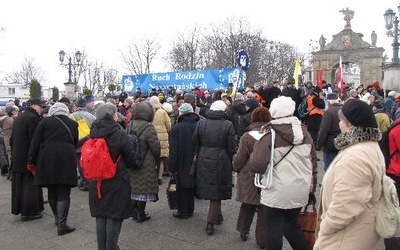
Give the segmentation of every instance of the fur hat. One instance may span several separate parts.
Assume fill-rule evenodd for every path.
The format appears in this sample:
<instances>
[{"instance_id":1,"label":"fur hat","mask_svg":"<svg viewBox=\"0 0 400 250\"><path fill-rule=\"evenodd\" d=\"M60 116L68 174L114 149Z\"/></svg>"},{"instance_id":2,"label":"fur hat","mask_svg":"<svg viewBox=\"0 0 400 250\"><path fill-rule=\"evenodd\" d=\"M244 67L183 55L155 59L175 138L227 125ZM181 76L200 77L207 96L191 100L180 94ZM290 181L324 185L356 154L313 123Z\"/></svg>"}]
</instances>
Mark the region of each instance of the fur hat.
<instances>
[{"instance_id":1,"label":"fur hat","mask_svg":"<svg viewBox=\"0 0 400 250\"><path fill-rule=\"evenodd\" d=\"M271 115L274 119L291 116L293 116L295 109L295 102L289 97L284 96L280 96L280 97L274 99L271 103L269 111L270 111Z\"/></svg>"},{"instance_id":2,"label":"fur hat","mask_svg":"<svg viewBox=\"0 0 400 250\"><path fill-rule=\"evenodd\" d=\"M377 124L376 119L371 107L365 102L361 101L357 99L348 99L350 100L346 101L342 109L343 114L346 118L353 126L364 127L369 127L378 128Z\"/></svg>"},{"instance_id":3,"label":"fur hat","mask_svg":"<svg viewBox=\"0 0 400 250\"><path fill-rule=\"evenodd\" d=\"M181 115L189 113L194 112L193 109L192 105L188 103L186 103L182 104L179 108L179 115Z\"/></svg>"},{"instance_id":4,"label":"fur hat","mask_svg":"<svg viewBox=\"0 0 400 250\"><path fill-rule=\"evenodd\" d=\"M257 98L250 98L246 100L245 105L251 109L254 109L260 106L260 104Z\"/></svg>"},{"instance_id":5,"label":"fur hat","mask_svg":"<svg viewBox=\"0 0 400 250\"><path fill-rule=\"evenodd\" d=\"M216 100L218 101L213 102L210 108L210 110L215 111L225 111L227 107L227 106L224 101L220 100Z\"/></svg>"}]
</instances>

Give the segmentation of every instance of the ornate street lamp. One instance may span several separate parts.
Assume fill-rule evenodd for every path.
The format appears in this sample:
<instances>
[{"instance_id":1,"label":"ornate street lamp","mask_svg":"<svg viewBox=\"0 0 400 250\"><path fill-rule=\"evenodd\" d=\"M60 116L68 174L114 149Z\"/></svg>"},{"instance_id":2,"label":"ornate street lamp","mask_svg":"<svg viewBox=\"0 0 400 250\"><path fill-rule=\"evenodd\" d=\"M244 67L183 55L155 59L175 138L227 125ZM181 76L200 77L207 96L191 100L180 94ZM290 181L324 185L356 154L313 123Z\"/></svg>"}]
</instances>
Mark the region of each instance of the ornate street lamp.
<instances>
[{"instance_id":1,"label":"ornate street lamp","mask_svg":"<svg viewBox=\"0 0 400 250\"><path fill-rule=\"evenodd\" d=\"M399 37L399 29L398 25L399 21L397 15L396 17L396 13L391 9L389 9L384 13L385 25L387 30L387 35L394 38L392 45L393 47L393 54L392 63L395 64L399 64ZM398 8L399 14L400 12L400 6L399 4Z\"/></svg>"},{"instance_id":2,"label":"ornate street lamp","mask_svg":"<svg viewBox=\"0 0 400 250\"><path fill-rule=\"evenodd\" d=\"M68 55L62 50L59 53L60 66L61 65L66 66L68 69L68 82L71 83L72 83L72 66L76 66L80 65L81 57L82 55L80 51L76 51L75 56L76 62L78 63L72 63L72 57ZM67 57L68 61L68 63L64 64L64 58Z\"/></svg>"}]
</instances>

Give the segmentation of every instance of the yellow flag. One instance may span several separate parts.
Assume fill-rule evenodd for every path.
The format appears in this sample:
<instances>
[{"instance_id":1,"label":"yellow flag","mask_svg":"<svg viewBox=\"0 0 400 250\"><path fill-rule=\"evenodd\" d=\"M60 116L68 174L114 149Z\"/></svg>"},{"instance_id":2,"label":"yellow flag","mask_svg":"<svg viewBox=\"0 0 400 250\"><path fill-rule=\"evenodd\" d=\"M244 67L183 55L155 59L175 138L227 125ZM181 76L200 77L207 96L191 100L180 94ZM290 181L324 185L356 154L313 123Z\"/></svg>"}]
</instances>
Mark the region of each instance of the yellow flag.
<instances>
[{"instance_id":1,"label":"yellow flag","mask_svg":"<svg viewBox=\"0 0 400 250\"><path fill-rule=\"evenodd\" d=\"M295 64L294 74L293 77L295 81L294 84L295 87L298 88L298 77L299 79L298 75L300 74L300 63L299 59L296 59Z\"/></svg>"}]
</instances>

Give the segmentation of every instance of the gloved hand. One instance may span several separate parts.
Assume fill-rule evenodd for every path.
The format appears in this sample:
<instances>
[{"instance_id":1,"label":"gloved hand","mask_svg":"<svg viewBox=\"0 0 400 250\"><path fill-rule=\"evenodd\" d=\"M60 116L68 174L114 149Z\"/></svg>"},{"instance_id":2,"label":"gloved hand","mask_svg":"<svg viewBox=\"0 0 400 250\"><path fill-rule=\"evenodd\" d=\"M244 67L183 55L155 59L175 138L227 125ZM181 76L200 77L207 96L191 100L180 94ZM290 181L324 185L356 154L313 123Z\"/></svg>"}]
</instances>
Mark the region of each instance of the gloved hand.
<instances>
[{"instance_id":1,"label":"gloved hand","mask_svg":"<svg viewBox=\"0 0 400 250\"><path fill-rule=\"evenodd\" d=\"M27 168L35 177L36 172L36 168L34 164L29 164L28 163Z\"/></svg>"},{"instance_id":2,"label":"gloved hand","mask_svg":"<svg viewBox=\"0 0 400 250\"><path fill-rule=\"evenodd\" d=\"M309 195L308 204L306 205L315 204L316 204L316 198L314 193L309 193Z\"/></svg>"}]
</instances>

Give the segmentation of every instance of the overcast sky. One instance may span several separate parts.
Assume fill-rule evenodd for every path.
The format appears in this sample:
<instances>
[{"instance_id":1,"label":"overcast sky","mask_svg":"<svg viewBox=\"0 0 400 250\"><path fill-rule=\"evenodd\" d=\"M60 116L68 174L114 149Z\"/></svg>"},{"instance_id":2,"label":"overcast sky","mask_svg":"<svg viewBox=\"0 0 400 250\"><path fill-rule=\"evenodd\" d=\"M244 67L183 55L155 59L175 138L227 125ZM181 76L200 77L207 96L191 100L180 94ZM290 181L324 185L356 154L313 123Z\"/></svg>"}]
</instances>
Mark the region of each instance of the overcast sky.
<instances>
[{"instance_id":1,"label":"overcast sky","mask_svg":"<svg viewBox=\"0 0 400 250\"><path fill-rule=\"evenodd\" d=\"M158 35L163 43L163 51L168 51L172 40L177 33L193 28L196 24L203 25L213 22L220 23L230 17L247 17L256 29L262 29L264 37L270 40L285 42L295 46L301 51L306 52L311 38L317 42L322 33L327 40L327 44L332 41L332 36L344 29L345 22L339 10L347 7L356 12L351 22L353 31L364 34L364 41L371 43L370 35L373 30L378 34L377 46L385 48L387 55L392 58L392 39L386 36L383 14L389 7L397 13L398 2L392 0L367 2L344 0L322 1L318 0L260 1L251 0L243 1L232 0L228 1L214 0L193 1L187 0L147 0L143 1L121 0L106 1L100 0L71 0L67 1L45 0L3 0L0 11L0 27L4 27L5 31L0 33L0 79L7 73L20 69L24 58L33 58L36 65L45 71L47 82L41 85L56 86L63 90L68 73L66 68L59 67L58 51L63 50L67 53L73 53L74 49L85 50L90 57L118 69L123 73L120 63L120 51L127 47L134 37L139 38L145 35ZM158 63L151 71L156 72L170 71L162 63Z\"/></svg>"}]
</instances>

